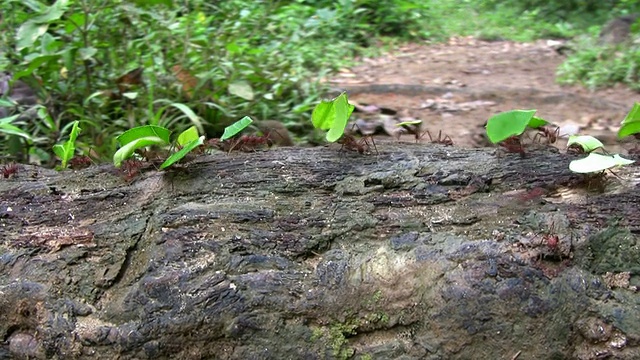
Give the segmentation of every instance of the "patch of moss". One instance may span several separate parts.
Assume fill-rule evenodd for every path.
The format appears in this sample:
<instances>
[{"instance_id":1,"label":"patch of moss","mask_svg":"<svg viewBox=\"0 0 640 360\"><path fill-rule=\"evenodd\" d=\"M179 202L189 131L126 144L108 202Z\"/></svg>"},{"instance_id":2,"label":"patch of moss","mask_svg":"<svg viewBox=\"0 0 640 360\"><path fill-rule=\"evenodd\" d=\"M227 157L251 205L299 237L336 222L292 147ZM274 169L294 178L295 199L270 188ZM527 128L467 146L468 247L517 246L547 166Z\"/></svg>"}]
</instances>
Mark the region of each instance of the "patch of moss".
<instances>
[{"instance_id":1,"label":"patch of moss","mask_svg":"<svg viewBox=\"0 0 640 360\"><path fill-rule=\"evenodd\" d=\"M576 250L576 261L594 274L603 274L607 272L630 272L635 275L640 273L640 265L638 265L638 259L640 259L640 244L637 238L627 230L623 228L615 226L611 226L596 234L591 237L586 246Z\"/></svg>"}]
</instances>

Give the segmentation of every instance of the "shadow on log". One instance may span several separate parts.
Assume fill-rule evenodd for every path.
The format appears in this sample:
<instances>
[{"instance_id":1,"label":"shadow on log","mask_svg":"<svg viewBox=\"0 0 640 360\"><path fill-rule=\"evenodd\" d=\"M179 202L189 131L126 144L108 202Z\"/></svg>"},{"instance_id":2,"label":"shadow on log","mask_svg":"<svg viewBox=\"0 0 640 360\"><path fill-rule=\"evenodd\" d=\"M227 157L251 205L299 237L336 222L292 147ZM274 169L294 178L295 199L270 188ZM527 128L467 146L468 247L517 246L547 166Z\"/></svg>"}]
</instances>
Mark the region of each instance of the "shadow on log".
<instances>
[{"instance_id":1,"label":"shadow on log","mask_svg":"<svg viewBox=\"0 0 640 360\"><path fill-rule=\"evenodd\" d=\"M640 357L640 297L636 291L640 269L637 190L614 177L600 194L586 191L580 177L568 171L569 156L546 149L531 151L525 159L513 154L496 156L493 149L457 149L440 145L378 144L379 156L342 153L336 148L294 148L252 153L217 154L203 157L173 172L147 172L129 184L110 166L97 166L81 171L55 172L24 166L14 178L0 181L2 243L0 249L0 358L61 359L493 359L636 359Z\"/></svg>"}]
</instances>

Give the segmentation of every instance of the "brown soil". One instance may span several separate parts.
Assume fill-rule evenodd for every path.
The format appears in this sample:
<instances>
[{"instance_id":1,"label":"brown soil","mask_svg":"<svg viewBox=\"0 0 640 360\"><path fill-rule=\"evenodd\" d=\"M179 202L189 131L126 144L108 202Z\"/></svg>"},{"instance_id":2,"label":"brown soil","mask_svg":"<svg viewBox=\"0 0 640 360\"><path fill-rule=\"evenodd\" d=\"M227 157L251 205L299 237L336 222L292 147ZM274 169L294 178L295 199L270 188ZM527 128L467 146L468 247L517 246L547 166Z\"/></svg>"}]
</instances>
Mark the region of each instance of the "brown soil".
<instances>
[{"instance_id":1,"label":"brown soil","mask_svg":"<svg viewBox=\"0 0 640 360\"><path fill-rule=\"evenodd\" d=\"M442 131L451 137L457 146L474 147L490 145L483 139L485 121L495 113L515 109L538 109L537 115L561 127L561 134L578 132L598 137L611 150L623 150L634 146L629 143L620 145L615 135L621 121L638 98L638 94L622 86L592 92L580 86L559 86L555 80L556 70L566 57L558 51L558 42L542 40L532 43L518 43L506 41L492 42L481 41L473 38L455 38L444 44L427 45L413 44L404 46L394 52L378 58L362 59L361 64L351 69L345 69L330 82L337 88L347 90L351 102L376 105L398 111L397 117L414 117L423 120L423 130ZM564 148L564 143L560 141L556 145Z\"/></svg>"}]
</instances>

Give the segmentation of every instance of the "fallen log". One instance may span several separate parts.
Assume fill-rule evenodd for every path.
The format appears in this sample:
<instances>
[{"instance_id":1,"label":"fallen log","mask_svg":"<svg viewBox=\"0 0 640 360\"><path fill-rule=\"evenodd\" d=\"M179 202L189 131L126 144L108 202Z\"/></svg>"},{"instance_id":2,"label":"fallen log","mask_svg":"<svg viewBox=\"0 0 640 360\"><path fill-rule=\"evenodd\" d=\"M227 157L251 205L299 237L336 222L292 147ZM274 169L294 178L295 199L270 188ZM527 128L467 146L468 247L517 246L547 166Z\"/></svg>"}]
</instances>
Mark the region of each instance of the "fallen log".
<instances>
[{"instance_id":1,"label":"fallen log","mask_svg":"<svg viewBox=\"0 0 640 360\"><path fill-rule=\"evenodd\" d=\"M129 359L496 359L606 358L629 359L640 358L640 297L637 292L640 252L638 244L638 197L629 179L631 171L594 185L567 170L571 156L549 149L536 149L523 158L516 154L495 155L495 149L463 149L433 145L378 143L378 156L339 151L339 147L291 148L252 153L212 154L167 172L149 171L130 181L107 164L78 171L55 172L25 165L12 178L0 180L0 337L0 358Z\"/></svg>"}]
</instances>

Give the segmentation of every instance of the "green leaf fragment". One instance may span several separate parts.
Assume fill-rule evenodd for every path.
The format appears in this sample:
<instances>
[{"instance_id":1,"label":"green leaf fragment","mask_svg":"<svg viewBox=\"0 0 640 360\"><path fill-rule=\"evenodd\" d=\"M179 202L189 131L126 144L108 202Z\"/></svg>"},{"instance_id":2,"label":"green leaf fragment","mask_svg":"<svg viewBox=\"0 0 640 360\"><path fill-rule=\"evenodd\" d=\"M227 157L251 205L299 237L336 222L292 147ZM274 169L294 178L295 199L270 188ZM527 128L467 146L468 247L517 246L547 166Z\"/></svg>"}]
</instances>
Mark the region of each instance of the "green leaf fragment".
<instances>
[{"instance_id":1,"label":"green leaf fragment","mask_svg":"<svg viewBox=\"0 0 640 360\"><path fill-rule=\"evenodd\" d=\"M198 139L198 131L196 127L195 126L191 126L180 134L178 137L177 142L179 146L183 146L183 147L187 144L193 141Z\"/></svg>"},{"instance_id":2,"label":"green leaf fragment","mask_svg":"<svg viewBox=\"0 0 640 360\"><path fill-rule=\"evenodd\" d=\"M580 135L582 136L575 135L571 135L568 140L567 147L572 146L570 145L576 144L582 147L585 152L590 152L596 149L604 147L603 143L596 138L592 136Z\"/></svg>"},{"instance_id":3,"label":"green leaf fragment","mask_svg":"<svg viewBox=\"0 0 640 360\"><path fill-rule=\"evenodd\" d=\"M245 117L226 127L222 136L220 139L222 141L226 140L234 136L251 124L254 121L250 117L246 116Z\"/></svg>"},{"instance_id":4,"label":"green leaf fragment","mask_svg":"<svg viewBox=\"0 0 640 360\"><path fill-rule=\"evenodd\" d=\"M117 140L121 146L125 146L129 143L138 139L152 137L157 137L163 140L164 144L165 145L170 143L170 137L171 131L163 127L152 125L146 125L133 128L126 131L117 137Z\"/></svg>"},{"instance_id":5,"label":"green leaf fragment","mask_svg":"<svg viewBox=\"0 0 640 360\"><path fill-rule=\"evenodd\" d=\"M354 108L354 106L348 103L347 97L346 93L343 93L334 100L335 116L333 123L331 127L327 133L326 138L328 142L334 142L338 140L344 133L347 123L349 117Z\"/></svg>"},{"instance_id":6,"label":"green leaf fragment","mask_svg":"<svg viewBox=\"0 0 640 360\"><path fill-rule=\"evenodd\" d=\"M116 152L113 157L114 167L120 167L123 161L131 157L136 150L147 146L156 145L165 145L169 143L162 138L155 136L149 136L136 139L127 143L119 149Z\"/></svg>"},{"instance_id":7,"label":"green leaf fragment","mask_svg":"<svg viewBox=\"0 0 640 360\"><path fill-rule=\"evenodd\" d=\"M197 147L203 144L205 136L204 135L193 140L187 144L181 149L170 156L159 168L164 169L179 161L184 158L187 154Z\"/></svg>"},{"instance_id":8,"label":"green leaf fragment","mask_svg":"<svg viewBox=\"0 0 640 360\"><path fill-rule=\"evenodd\" d=\"M534 116L537 110L513 110L493 115L488 121L486 127L487 134L490 141L495 144L505 140L510 137L522 135ZM539 120L534 120L534 124L535 126Z\"/></svg>"},{"instance_id":9,"label":"green leaf fragment","mask_svg":"<svg viewBox=\"0 0 640 360\"><path fill-rule=\"evenodd\" d=\"M633 160L626 159L617 154L613 155L605 155L591 152L586 158L571 161L569 168L572 171L578 173L590 173L601 172L614 167L626 165L633 163Z\"/></svg>"},{"instance_id":10,"label":"green leaf fragment","mask_svg":"<svg viewBox=\"0 0 640 360\"><path fill-rule=\"evenodd\" d=\"M623 120L621 124L621 127L618 132L618 138L624 138L624 137L638 133L640 133L640 103L636 102L630 111Z\"/></svg>"},{"instance_id":11,"label":"green leaf fragment","mask_svg":"<svg viewBox=\"0 0 640 360\"><path fill-rule=\"evenodd\" d=\"M400 127L402 126L417 125L422 123L422 120L414 120L410 121L406 121L399 123L398 123L394 126Z\"/></svg>"}]
</instances>

